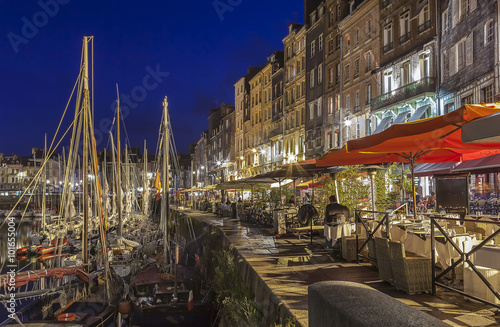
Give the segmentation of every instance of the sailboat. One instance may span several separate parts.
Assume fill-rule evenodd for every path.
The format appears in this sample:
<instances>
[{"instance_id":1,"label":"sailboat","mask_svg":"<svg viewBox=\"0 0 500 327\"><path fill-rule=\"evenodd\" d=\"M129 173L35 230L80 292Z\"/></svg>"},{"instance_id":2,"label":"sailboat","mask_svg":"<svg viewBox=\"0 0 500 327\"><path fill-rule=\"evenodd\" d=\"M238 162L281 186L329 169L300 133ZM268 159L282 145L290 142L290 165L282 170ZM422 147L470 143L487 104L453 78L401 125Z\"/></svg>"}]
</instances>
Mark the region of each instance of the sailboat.
<instances>
[{"instance_id":1,"label":"sailboat","mask_svg":"<svg viewBox=\"0 0 500 327\"><path fill-rule=\"evenodd\" d=\"M170 130L167 98L165 97L163 104L163 136L162 141L163 159L162 166L161 219L160 223L162 236L163 251L157 260L143 268L131 281L131 297L134 308L132 319L132 323L139 322L143 325L149 325L153 326L168 322L181 326L210 326L210 322L214 319L211 297L211 289L207 287L196 268L185 264L181 264L181 257L179 251L178 233L175 229L176 243L171 240L171 228L176 228L176 224L170 216L172 212L169 207L169 166Z\"/></svg>"},{"instance_id":2,"label":"sailboat","mask_svg":"<svg viewBox=\"0 0 500 327\"><path fill-rule=\"evenodd\" d=\"M96 261L107 263L106 236L102 220L102 207L99 194L100 186L98 178L88 178L92 176L98 176L96 147L93 132L89 82L88 47L93 41L93 37L83 37L83 44L81 70L76 85L79 91L77 97L69 157L73 158L66 168L65 181L65 191L61 200L60 219L47 226L48 233L55 236L54 257L44 263L43 269L15 273L15 300L19 306L28 299L28 304L10 315L10 323L27 326L52 326L58 324L70 324L71 326L104 327L114 323L117 315L117 309L123 293L123 281L106 263L103 270L95 270ZM81 233L74 235L68 235L68 227L74 218L71 213L70 204L72 192L68 177L74 175L74 162L78 152L80 139L83 139L83 174L82 178L83 192L83 221ZM82 245L82 251L79 257L69 257L64 259L61 244L66 236L73 241L78 240ZM100 248L96 245L92 258L89 254L89 226L92 220L100 229ZM93 188L96 200L94 206L96 215L91 218L90 203L90 188ZM12 297L3 295L0 300L5 305ZM5 281L0 287L4 294L9 295ZM49 152L56 151L51 145ZM49 155L45 155L45 166ZM5 280L6 276L1 276L0 280ZM74 265L81 261L83 265Z\"/></svg>"}]
</instances>

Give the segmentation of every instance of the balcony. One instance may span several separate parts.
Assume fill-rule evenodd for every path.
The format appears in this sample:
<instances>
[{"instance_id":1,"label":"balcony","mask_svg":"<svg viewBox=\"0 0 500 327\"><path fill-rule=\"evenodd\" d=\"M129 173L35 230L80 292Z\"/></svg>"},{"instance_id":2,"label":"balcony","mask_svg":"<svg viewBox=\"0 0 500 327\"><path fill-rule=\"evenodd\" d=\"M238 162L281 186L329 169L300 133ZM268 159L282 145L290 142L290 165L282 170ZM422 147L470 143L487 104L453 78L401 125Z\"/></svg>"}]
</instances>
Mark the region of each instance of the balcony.
<instances>
[{"instance_id":1,"label":"balcony","mask_svg":"<svg viewBox=\"0 0 500 327\"><path fill-rule=\"evenodd\" d=\"M385 53L393 49L393 42L392 42L390 43L389 43L383 46L383 52Z\"/></svg>"},{"instance_id":2,"label":"balcony","mask_svg":"<svg viewBox=\"0 0 500 327\"><path fill-rule=\"evenodd\" d=\"M421 33L425 31L431 27L431 21L429 20L427 21L422 24L418 26L418 32Z\"/></svg>"},{"instance_id":3,"label":"balcony","mask_svg":"<svg viewBox=\"0 0 500 327\"><path fill-rule=\"evenodd\" d=\"M399 40L399 44L402 44L408 41L409 39L410 41L411 35L410 31L405 34L401 36L400 36Z\"/></svg>"},{"instance_id":4,"label":"balcony","mask_svg":"<svg viewBox=\"0 0 500 327\"><path fill-rule=\"evenodd\" d=\"M272 138L282 134L283 132L283 130L280 125L280 128L275 128L269 132L269 138Z\"/></svg>"},{"instance_id":5,"label":"balcony","mask_svg":"<svg viewBox=\"0 0 500 327\"><path fill-rule=\"evenodd\" d=\"M415 82L409 84L384 94L372 100L372 111L400 102L405 100L419 95L426 92L435 92L436 77L427 77Z\"/></svg>"}]
</instances>

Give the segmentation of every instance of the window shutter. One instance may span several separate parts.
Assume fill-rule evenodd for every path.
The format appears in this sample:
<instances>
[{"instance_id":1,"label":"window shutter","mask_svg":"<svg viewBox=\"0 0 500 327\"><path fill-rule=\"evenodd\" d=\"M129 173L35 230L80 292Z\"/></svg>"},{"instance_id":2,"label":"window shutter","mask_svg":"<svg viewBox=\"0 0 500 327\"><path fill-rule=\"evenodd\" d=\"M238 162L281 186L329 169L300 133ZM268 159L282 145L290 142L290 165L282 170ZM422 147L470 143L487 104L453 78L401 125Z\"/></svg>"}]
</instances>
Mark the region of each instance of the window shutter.
<instances>
[{"instance_id":1,"label":"window shutter","mask_svg":"<svg viewBox=\"0 0 500 327\"><path fill-rule=\"evenodd\" d=\"M470 0L469 7L470 5L470 12L474 11L477 7L477 0Z\"/></svg>"},{"instance_id":2,"label":"window shutter","mask_svg":"<svg viewBox=\"0 0 500 327\"><path fill-rule=\"evenodd\" d=\"M459 1L461 0L453 0L452 3L452 27L453 29L456 25L458 21L459 10Z\"/></svg>"},{"instance_id":3,"label":"window shutter","mask_svg":"<svg viewBox=\"0 0 500 327\"><path fill-rule=\"evenodd\" d=\"M449 76L451 76L455 74L456 72L456 43L455 45L451 47L449 54Z\"/></svg>"},{"instance_id":4,"label":"window shutter","mask_svg":"<svg viewBox=\"0 0 500 327\"><path fill-rule=\"evenodd\" d=\"M471 32L471 33L467 38L465 42L466 50L466 66L468 66L472 64L473 62L473 32Z\"/></svg>"}]
</instances>

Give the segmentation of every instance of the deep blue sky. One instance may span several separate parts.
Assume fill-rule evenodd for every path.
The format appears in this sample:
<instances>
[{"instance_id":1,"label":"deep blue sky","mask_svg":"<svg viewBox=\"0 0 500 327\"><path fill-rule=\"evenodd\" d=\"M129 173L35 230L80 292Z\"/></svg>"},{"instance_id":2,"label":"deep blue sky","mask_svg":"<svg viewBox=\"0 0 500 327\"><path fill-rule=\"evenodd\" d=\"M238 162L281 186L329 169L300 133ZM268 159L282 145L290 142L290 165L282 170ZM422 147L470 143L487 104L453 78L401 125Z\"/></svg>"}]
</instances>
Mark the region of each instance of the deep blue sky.
<instances>
[{"instance_id":1,"label":"deep blue sky","mask_svg":"<svg viewBox=\"0 0 500 327\"><path fill-rule=\"evenodd\" d=\"M78 73L83 35L94 35L95 117L96 129L100 121L113 118L112 104L116 98L115 84L119 83L120 93L130 95L134 88L143 84L143 80L148 74L147 67L169 74L130 111L125 122L132 146L141 145L146 138L150 151L155 148L164 95L168 96L170 112L178 151L186 154L189 150L189 143L197 141L202 131L206 129L209 110L224 102L234 103L234 83L245 74L248 66L264 64L271 51L283 48L282 40L287 34L287 25L293 22L303 23L303 0L222 0L218 2L238 4L219 16L212 0L184 1L153 1L109 0L105 1L59 0L58 12L52 17L42 14L42 8L38 1L0 1L0 152L7 154L29 155L32 147L43 147L43 135L53 136ZM17 54L8 36L23 38L23 44L18 39ZM38 24L37 31L25 29L26 21ZM106 139L98 144L101 150L107 143ZM57 0L42 0L44 4ZM155 80L148 80L151 86Z\"/></svg>"}]
</instances>

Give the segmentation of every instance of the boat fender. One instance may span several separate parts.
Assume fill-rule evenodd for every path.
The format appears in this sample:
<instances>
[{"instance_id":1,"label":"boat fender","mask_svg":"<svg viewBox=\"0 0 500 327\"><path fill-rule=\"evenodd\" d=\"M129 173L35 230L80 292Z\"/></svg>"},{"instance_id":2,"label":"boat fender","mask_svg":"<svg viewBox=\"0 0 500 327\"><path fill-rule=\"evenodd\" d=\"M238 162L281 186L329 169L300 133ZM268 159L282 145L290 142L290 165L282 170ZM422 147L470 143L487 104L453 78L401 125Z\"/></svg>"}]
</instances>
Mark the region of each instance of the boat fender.
<instances>
[{"instance_id":1,"label":"boat fender","mask_svg":"<svg viewBox=\"0 0 500 327\"><path fill-rule=\"evenodd\" d=\"M17 248L16 254L19 255L23 255L27 253L28 252L28 248L27 247L23 247L18 249Z\"/></svg>"},{"instance_id":2,"label":"boat fender","mask_svg":"<svg viewBox=\"0 0 500 327\"><path fill-rule=\"evenodd\" d=\"M127 301L122 299L119 303L118 306L118 312L123 315L126 315L130 313L131 309L131 305L130 301Z\"/></svg>"},{"instance_id":3,"label":"boat fender","mask_svg":"<svg viewBox=\"0 0 500 327\"><path fill-rule=\"evenodd\" d=\"M77 317L75 313L62 313L64 314L60 314L57 318L58 321L72 321L76 319Z\"/></svg>"}]
</instances>

